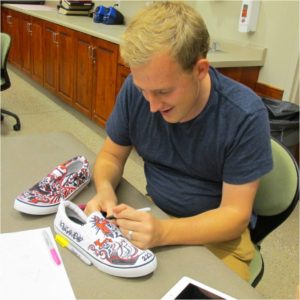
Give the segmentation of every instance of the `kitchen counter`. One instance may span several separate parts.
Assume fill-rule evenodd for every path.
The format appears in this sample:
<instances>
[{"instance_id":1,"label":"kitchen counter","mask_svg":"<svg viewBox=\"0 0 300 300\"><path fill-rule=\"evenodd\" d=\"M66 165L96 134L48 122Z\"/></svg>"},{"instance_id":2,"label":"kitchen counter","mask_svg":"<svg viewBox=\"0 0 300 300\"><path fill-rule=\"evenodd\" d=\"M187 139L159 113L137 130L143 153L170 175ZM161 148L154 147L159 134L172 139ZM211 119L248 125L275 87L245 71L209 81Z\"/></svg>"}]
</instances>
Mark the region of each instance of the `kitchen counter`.
<instances>
[{"instance_id":1,"label":"kitchen counter","mask_svg":"<svg viewBox=\"0 0 300 300\"><path fill-rule=\"evenodd\" d=\"M33 5L11 4L4 4L3 6L25 14L67 27L114 43L119 44L121 39L122 34L126 28L126 25L106 25L93 22L92 18L84 16L69 16L58 14L56 8L44 5ZM266 52L265 48L246 45L240 45L231 42L218 40L219 48L221 50L211 51L208 54L208 59L211 65L218 68L235 67L244 67L263 66L265 58Z\"/></svg>"}]
</instances>

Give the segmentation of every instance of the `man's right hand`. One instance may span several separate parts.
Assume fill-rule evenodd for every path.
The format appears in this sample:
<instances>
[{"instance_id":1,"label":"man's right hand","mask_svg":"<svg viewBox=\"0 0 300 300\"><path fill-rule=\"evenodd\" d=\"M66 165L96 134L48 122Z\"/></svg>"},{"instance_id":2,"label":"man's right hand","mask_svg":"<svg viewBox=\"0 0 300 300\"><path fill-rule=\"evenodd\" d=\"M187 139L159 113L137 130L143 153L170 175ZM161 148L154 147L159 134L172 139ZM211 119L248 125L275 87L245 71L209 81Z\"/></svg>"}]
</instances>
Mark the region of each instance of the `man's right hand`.
<instances>
[{"instance_id":1,"label":"man's right hand","mask_svg":"<svg viewBox=\"0 0 300 300\"><path fill-rule=\"evenodd\" d=\"M87 215L89 215L95 211L97 211L106 212L107 216L112 215L113 213L113 209L117 204L117 198L114 192L98 192L86 205L84 212Z\"/></svg>"},{"instance_id":2,"label":"man's right hand","mask_svg":"<svg viewBox=\"0 0 300 300\"><path fill-rule=\"evenodd\" d=\"M90 215L93 211L100 211L105 212L108 216L113 214L112 208L116 206L118 201L117 197L115 193L115 189L119 183L122 177L124 166L129 155L132 147L130 146L122 146L117 144L107 137L97 157L94 167L93 178L95 185L97 193L92 199L88 202L84 211L86 215Z\"/></svg>"}]
</instances>

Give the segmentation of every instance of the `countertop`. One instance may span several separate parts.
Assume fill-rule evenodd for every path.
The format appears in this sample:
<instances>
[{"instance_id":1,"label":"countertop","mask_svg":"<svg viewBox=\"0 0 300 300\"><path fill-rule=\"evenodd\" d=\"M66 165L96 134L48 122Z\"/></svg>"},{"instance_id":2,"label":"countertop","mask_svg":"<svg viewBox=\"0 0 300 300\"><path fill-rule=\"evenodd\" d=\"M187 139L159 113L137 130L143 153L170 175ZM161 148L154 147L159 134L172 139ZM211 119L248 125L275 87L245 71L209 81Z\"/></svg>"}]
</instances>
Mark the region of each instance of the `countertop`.
<instances>
[{"instance_id":1,"label":"countertop","mask_svg":"<svg viewBox=\"0 0 300 300\"><path fill-rule=\"evenodd\" d=\"M93 22L92 18L84 16L69 16L58 14L56 8L44 5L34 5L12 4L4 4L3 6L14 10L23 13L51 22L103 39L120 45L121 35L126 30L126 25L108 25L96 23ZM217 40L221 50L211 51L208 54L208 59L211 65L218 68L227 67L244 67L263 66L264 64L266 52L266 48L245 45L241 45L231 42Z\"/></svg>"}]
</instances>

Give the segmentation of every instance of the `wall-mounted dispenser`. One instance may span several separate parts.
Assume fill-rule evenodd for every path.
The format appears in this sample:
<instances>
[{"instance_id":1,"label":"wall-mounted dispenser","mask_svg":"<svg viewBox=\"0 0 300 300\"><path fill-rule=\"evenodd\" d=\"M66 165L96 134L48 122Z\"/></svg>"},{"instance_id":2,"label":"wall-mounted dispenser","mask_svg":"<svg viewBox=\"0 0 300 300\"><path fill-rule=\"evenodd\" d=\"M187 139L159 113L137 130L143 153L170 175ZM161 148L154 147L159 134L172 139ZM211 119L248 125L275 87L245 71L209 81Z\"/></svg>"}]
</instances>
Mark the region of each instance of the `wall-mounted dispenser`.
<instances>
[{"instance_id":1,"label":"wall-mounted dispenser","mask_svg":"<svg viewBox=\"0 0 300 300\"><path fill-rule=\"evenodd\" d=\"M260 5L260 1L258 0L244 0L243 2L242 0L242 5L239 20L239 32L255 32L258 19Z\"/></svg>"}]
</instances>

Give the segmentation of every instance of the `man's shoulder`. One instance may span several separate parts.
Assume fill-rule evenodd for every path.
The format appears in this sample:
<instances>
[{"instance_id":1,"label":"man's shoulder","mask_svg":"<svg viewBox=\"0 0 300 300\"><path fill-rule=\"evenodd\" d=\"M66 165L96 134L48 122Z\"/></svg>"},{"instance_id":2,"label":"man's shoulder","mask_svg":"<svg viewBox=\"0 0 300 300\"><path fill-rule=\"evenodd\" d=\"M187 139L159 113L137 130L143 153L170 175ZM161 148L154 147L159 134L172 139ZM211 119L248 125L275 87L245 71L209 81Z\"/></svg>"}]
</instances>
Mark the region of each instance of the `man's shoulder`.
<instances>
[{"instance_id":1,"label":"man's shoulder","mask_svg":"<svg viewBox=\"0 0 300 300\"><path fill-rule=\"evenodd\" d=\"M125 115L128 122L128 124L137 124L137 123L141 126L151 119L153 114L150 111L148 102L145 99L142 92L137 88L133 81L132 75L129 75L126 79L118 95L117 100L117 105L115 105L115 110Z\"/></svg>"},{"instance_id":2,"label":"man's shoulder","mask_svg":"<svg viewBox=\"0 0 300 300\"><path fill-rule=\"evenodd\" d=\"M223 105L227 109L235 110L240 113L247 114L252 114L258 112L256 111L265 110L265 107L260 97L251 89L243 84L236 81L222 74L218 71L212 68L211 68L210 72L212 83L213 89L219 99L219 103Z\"/></svg>"},{"instance_id":3,"label":"man's shoulder","mask_svg":"<svg viewBox=\"0 0 300 300\"><path fill-rule=\"evenodd\" d=\"M129 90L136 93L140 93L140 91L134 83L132 74L129 74L124 81L123 88L126 88L124 89Z\"/></svg>"},{"instance_id":4,"label":"man's shoulder","mask_svg":"<svg viewBox=\"0 0 300 300\"><path fill-rule=\"evenodd\" d=\"M123 85L118 96L118 98L122 99L124 101L129 102L127 103L131 105L129 106L138 105L143 99L143 95L139 89L136 86L133 81L132 75L130 73L125 80ZM131 100L134 99L134 101Z\"/></svg>"}]
</instances>

